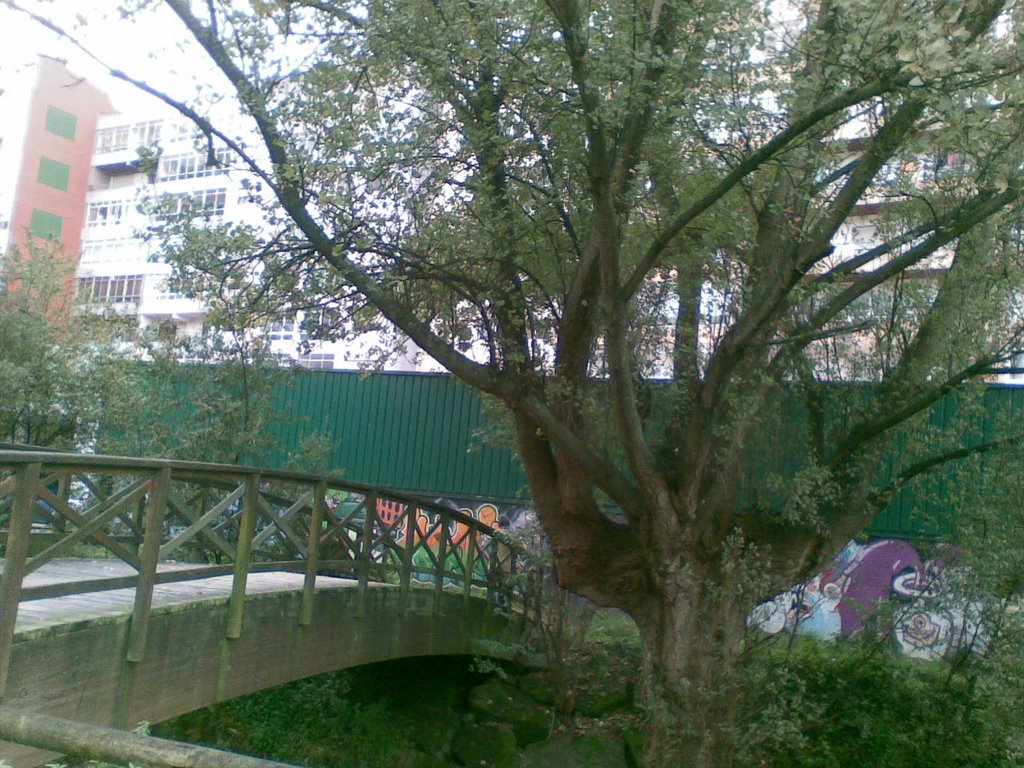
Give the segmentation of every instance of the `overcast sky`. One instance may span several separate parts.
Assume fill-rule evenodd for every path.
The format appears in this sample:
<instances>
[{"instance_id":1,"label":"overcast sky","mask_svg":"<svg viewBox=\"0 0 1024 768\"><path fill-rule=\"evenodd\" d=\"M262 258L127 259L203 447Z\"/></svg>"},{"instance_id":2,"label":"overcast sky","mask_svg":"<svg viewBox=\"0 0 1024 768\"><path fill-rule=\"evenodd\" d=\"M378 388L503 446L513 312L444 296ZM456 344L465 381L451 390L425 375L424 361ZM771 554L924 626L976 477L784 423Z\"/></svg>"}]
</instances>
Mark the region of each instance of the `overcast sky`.
<instances>
[{"instance_id":1,"label":"overcast sky","mask_svg":"<svg viewBox=\"0 0 1024 768\"><path fill-rule=\"evenodd\" d=\"M104 64L123 70L183 97L189 97L195 84L204 79L203 71L196 66L189 73L188 66L200 60L184 51L185 34L180 22L162 7L140 13L137 19L127 20L120 17L118 0L15 0L20 4L39 12L79 38ZM65 59L72 71L87 78L111 94L118 109L128 112L135 111L137 101L146 99L135 89L106 76L103 67L69 42L45 29L24 15L0 4L0 87L9 87L21 68L34 62L39 54Z\"/></svg>"}]
</instances>

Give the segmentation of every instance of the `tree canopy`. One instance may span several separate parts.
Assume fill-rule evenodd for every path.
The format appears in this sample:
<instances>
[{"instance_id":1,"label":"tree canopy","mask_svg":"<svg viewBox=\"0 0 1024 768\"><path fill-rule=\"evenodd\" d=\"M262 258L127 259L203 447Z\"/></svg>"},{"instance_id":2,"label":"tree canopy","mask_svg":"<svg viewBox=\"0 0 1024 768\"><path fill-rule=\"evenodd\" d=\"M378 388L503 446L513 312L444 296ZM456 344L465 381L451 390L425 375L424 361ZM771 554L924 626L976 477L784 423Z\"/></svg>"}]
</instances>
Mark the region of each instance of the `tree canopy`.
<instances>
[{"instance_id":1,"label":"tree canopy","mask_svg":"<svg viewBox=\"0 0 1024 768\"><path fill-rule=\"evenodd\" d=\"M184 90L164 93L119 72L197 122L210 156L227 146L267 199L265 227L217 229L226 247L170 245L181 279L197 286L234 280L238 292L286 311L303 310L314 331L338 335L383 319L460 378L505 404L562 584L598 602L623 608L637 619L647 650L651 711L648 757L652 764L726 765L735 701L729 692L755 570L765 591L813 572L869 521L894 487L965 452L940 434L913 442L880 488L877 469L893 439L947 393L1007 365L1021 346L1020 279L1021 90L1020 5L1002 0L813 0L808 2L503 0L250 0L164 0L237 101L250 132L227 129ZM785 481L792 500L782 513L736 508L746 454L754 441L769 441L782 385L799 389L808 405L805 471ZM872 382L868 397L847 398L824 385L842 381ZM652 376L670 381L656 409L647 386ZM973 452L1016 439L1008 433Z\"/></svg>"}]
</instances>

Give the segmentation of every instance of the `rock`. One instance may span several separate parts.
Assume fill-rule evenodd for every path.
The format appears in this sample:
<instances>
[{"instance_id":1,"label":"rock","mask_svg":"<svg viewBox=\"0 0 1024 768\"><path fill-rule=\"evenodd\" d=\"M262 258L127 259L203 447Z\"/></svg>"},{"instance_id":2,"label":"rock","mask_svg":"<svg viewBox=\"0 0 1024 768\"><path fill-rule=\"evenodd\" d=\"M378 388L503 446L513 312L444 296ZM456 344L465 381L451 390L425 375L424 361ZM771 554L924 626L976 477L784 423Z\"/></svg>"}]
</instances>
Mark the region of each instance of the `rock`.
<instances>
[{"instance_id":1,"label":"rock","mask_svg":"<svg viewBox=\"0 0 1024 768\"><path fill-rule=\"evenodd\" d=\"M589 768L628 768L625 745L621 736L610 734L589 734L562 737L546 742L533 744L523 749L521 768L574 768L578 766Z\"/></svg>"},{"instance_id":2,"label":"rock","mask_svg":"<svg viewBox=\"0 0 1024 768\"><path fill-rule=\"evenodd\" d=\"M452 763L441 757L417 750L411 754L410 768L451 768Z\"/></svg>"},{"instance_id":3,"label":"rock","mask_svg":"<svg viewBox=\"0 0 1024 768\"><path fill-rule=\"evenodd\" d=\"M552 721L551 712L538 704L529 696L513 686L498 679L493 679L471 690L469 697L470 706L479 721L511 724L518 744L525 745L545 739L549 733Z\"/></svg>"},{"instance_id":4,"label":"rock","mask_svg":"<svg viewBox=\"0 0 1024 768\"><path fill-rule=\"evenodd\" d=\"M400 718L396 718L400 724L406 726L412 743L416 748L427 753L437 753L446 751L458 725L458 720L454 718L450 710L437 710L432 716L413 719L406 715Z\"/></svg>"},{"instance_id":5,"label":"rock","mask_svg":"<svg viewBox=\"0 0 1024 768\"><path fill-rule=\"evenodd\" d=\"M614 654L601 653L582 660L587 671L579 675L575 683L575 711L589 717L602 717L613 711L630 707L633 701L633 682L635 675L635 669L627 660L619 658Z\"/></svg>"},{"instance_id":6,"label":"rock","mask_svg":"<svg viewBox=\"0 0 1024 768\"><path fill-rule=\"evenodd\" d=\"M515 735L508 726L463 725L456 733L451 744L451 754L460 763L468 768L519 768L519 757Z\"/></svg>"},{"instance_id":7,"label":"rock","mask_svg":"<svg viewBox=\"0 0 1024 768\"><path fill-rule=\"evenodd\" d=\"M537 702L544 705L550 706L554 704L554 698L548 675L544 672L538 671L516 676L513 680L514 685Z\"/></svg>"},{"instance_id":8,"label":"rock","mask_svg":"<svg viewBox=\"0 0 1024 768\"><path fill-rule=\"evenodd\" d=\"M623 729L622 736L625 743L627 765L631 768L641 768L643 765L643 759L645 747L645 738L643 732L637 729L631 728Z\"/></svg>"}]
</instances>

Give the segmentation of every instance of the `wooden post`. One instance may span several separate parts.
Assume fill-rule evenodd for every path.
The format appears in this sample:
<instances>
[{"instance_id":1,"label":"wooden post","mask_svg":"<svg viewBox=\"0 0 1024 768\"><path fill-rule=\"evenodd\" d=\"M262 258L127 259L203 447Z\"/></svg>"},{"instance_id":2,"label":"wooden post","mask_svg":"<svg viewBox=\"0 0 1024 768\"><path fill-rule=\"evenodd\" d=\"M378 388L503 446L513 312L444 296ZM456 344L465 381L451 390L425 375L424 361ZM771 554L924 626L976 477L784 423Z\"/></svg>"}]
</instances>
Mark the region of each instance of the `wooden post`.
<instances>
[{"instance_id":1,"label":"wooden post","mask_svg":"<svg viewBox=\"0 0 1024 768\"><path fill-rule=\"evenodd\" d=\"M160 548L163 534L164 521L169 494L171 475L171 468L165 468L154 474L148 501L148 507L144 529L144 536L140 554L140 571L136 588L134 605L130 628L126 658L130 662L140 662L143 658Z\"/></svg>"},{"instance_id":2,"label":"wooden post","mask_svg":"<svg viewBox=\"0 0 1024 768\"><path fill-rule=\"evenodd\" d=\"M414 551L416 544L417 523L419 510L415 505L409 504L406 508L405 542L402 552L402 560L400 576L400 608L403 614L408 605Z\"/></svg>"},{"instance_id":3,"label":"wooden post","mask_svg":"<svg viewBox=\"0 0 1024 768\"><path fill-rule=\"evenodd\" d=\"M36 489L41 467L38 462L19 466L16 471L15 494L5 555L4 569L0 579L0 701L3 700L8 674L14 633L31 529L32 513L35 503Z\"/></svg>"},{"instance_id":4,"label":"wooden post","mask_svg":"<svg viewBox=\"0 0 1024 768\"><path fill-rule=\"evenodd\" d=\"M67 753L115 765L144 765L171 768L294 768L282 763L200 746L110 728L7 706L0 708L0 739L48 750Z\"/></svg>"},{"instance_id":5,"label":"wooden post","mask_svg":"<svg viewBox=\"0 0 1024 768\"><path fill-rule=\"evenodd\" d=\"M246 477L241 518L238 534L232 584L232 591L229 604L226 637L230 639L237 639L241 633L247 576L251 558L252 542L258 510L258 499L260 477L258 473Z\"/></svg>"},{"instance_id":6,"label":"wooden post","mask_svg":"<svg viewBox=\"0 0 1024 768\"><path fill-rule=\"evenodd\" d=\"M355 614L357 618L362 617L365 613L366 600L372 556L372 540L375 521L377 517L377 502L378 496L376 492L370 492L365 499L364 520L360 538L357 568L358 577L357 590L357 604Z\"/></svg>"},{"instance_id":7,"label":"wooden post","mask_svg":"<svg viewBox=\"0 0 1024 768\"><path fill-rule=\"evenodd\" d=\"M312 618L315 583L318 565L320 536L320 531L326 507L326 481L319 481L314 485L309 533L305 575L299 621L301 627L310 625Z\"/></svg>"},{"instance_id":8,"label":"wooden post","mask_svg":"<svg viewBox=\"0 0 1024 768\"><path fill-rule=\"evenodd\" d=\"M433 601L433 609L435 613L440 610L441 600L443 590L445 573L445 563L447 556L448 530L446 517L444 513L439 513L439 521L441 534L435 569L435 581Z\"/></svg>"},{"instance_id":9,"label":"wooden post","mask_svg":"<svg viewBox=\"0 0 1024 768\"><path fill-rule=\"evenodd\" d=\"M468 540L466 545L464 566L465 570L464 577L464 591L463 595L465 603L468 604L470 598L473 578L473 571L475 558L476 542L479 532L477 524L469 524L466 535Z\"/></svg>"},{"instance_id":10,"label":"wooden post","mask_svg":"<svg viewBox=\"0 0 1024 768\"><path fill-rule=\"evenodd\" d=\"M60 473L58 482L57 495L63 502L68 502L70 498L71 484L72 474L68 471L64 471ZM53 524L56 529L62 532L66 530L66 520L61 516L57 516L54 520Z\"/></svg>"},{"instance_id":11,"label":"wooden post","mask_svg":"<svg viewBox=\"0 0 1024 768\"><path fill-rule=\"evenodd\" d=\"M358 568L358 585L360 590L364 590L368 584L372 555L372 539L377 510L377 501L378 497L376 492L371 492L366 498L366 506L360 544L360 558Z\"/></svg>"},{"instance_id":12,"label":"wooden post","mask_svg":"<svg viewBox=\"0 0 1024 768\"><path fill-rule=\"evenodd\" d=\"M498 562L499 550L498 548L499 544L496 536L491 534L488 547L489 553L485 567L486 592L487 610L490 611L493 609L495 588L496 582L499 577Z\"/></svg>"}]
</instances>

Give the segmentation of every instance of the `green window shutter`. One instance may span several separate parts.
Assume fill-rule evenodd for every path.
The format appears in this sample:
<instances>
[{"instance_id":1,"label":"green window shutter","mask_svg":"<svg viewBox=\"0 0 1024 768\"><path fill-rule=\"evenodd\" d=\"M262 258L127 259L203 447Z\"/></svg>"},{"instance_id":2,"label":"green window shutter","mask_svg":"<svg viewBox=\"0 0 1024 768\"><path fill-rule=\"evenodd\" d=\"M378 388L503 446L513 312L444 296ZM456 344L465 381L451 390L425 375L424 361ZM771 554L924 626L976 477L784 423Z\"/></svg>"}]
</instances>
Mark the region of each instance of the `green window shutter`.
<instances>
[{"instance_id":1,"label":"green window shutter","mask_svg":"<svg viewBox=\"0 0 1024 768\"><path fill-rule=\"evenodd\" d=\"M68 188L70 168L69 166L46 157L41 157L38 176L39 182L58 189L66 191Z\"/></svg>"},{"instance_id":2,"label":"green window shutter","mask_svg":"<svg viewBox=\"0 0 1024 768\"><path fill-rule=\"evenodd\" d=\"M77 121L77 116L59 109L53 106L48 106L46 116L45 127L47 131L70 140L74 140L76 131Z\"/></svg>"},{"instance_id":3,"label":"green window shutter","mask_svg":"<svg viewBox=\"0 0 1024 768\"><path fill-rule=\"evenodd\" d=\"M63 220L60 216L36 209L34 209L32 213L30 225L30 231L32 235L49 239L60 239L62 232Z\"/></svg>"}]
</instances>

